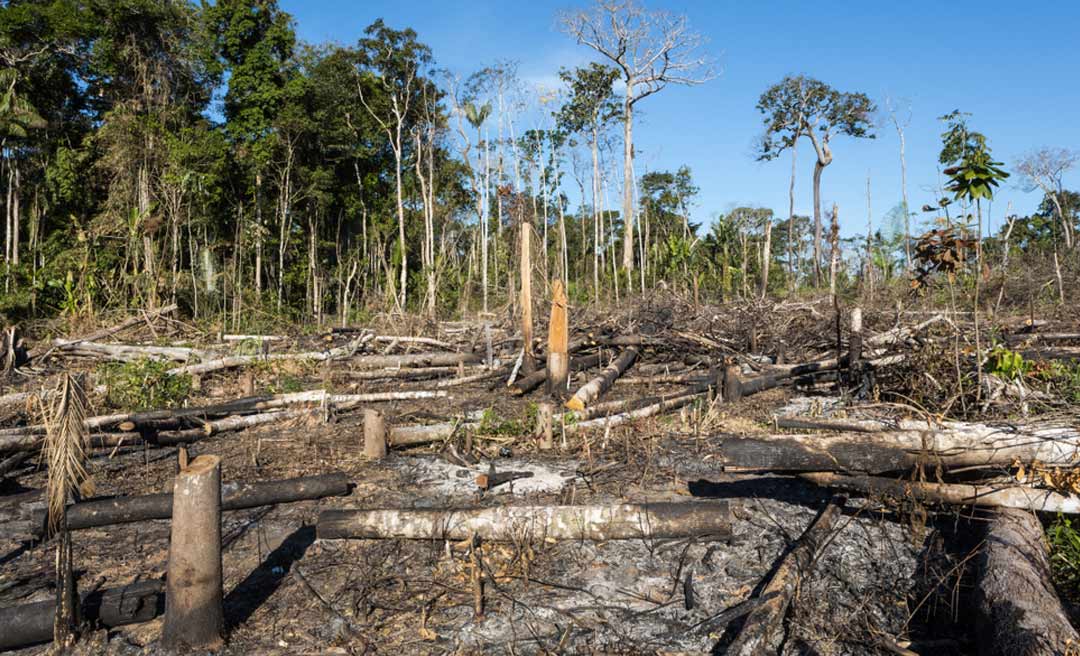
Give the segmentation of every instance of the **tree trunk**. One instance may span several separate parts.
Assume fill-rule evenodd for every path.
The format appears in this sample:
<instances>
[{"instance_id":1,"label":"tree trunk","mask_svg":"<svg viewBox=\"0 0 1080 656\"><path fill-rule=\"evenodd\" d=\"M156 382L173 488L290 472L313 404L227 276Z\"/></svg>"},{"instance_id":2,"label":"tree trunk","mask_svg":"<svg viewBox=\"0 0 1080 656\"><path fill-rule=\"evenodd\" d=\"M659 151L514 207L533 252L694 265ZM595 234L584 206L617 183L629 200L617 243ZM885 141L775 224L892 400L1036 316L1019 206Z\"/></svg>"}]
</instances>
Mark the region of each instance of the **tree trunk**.
<instances>
[{"instance_id":1,"label":"tree trunk","mask_svg":"<svg viewBox=\"0 0 1080 656\"><path fill-rule=\"evenodd\" d=\"M629 273L634 269L633 202L633 190L634 184L632 159L633 161L633 142L632 137L633 115L633 81L627 81L624 104L624 158L623 173L624 177L623 200L624 241L623 246L623 268Z\"/></svg>"},{"instance_id":2,"label":"tree trunk","mask_svg":"<svg viewBox=\"0 0 1080 656\"><path fill-rule=\"evenodd\" d=\"M93 624L110 628L149 621L162 613L164 606L164 586L161 581L147 580L133 583L124 587L94 592L86 596L81 603L81 617ZM42 601L0 609L0 625L5 629L0 634L0 650L14 649L51 641L53 637L53 618L55 614L55 601Z\"/></svg>"},{"instance_id":3,"label":"tree trunk","mask_svg":"<svg viewBox=\"0 0 1080 656\"><path fill-rule=\"evenodd\" d=\"M821 175L825 166L818 158L815 162L813 177L814 223L813 255L814 261L814 284L816 288L820 288L821 284L821 245L823 236L822 231L821 200L820 187Z\"/></svg>"},{"instance_id":4,"label":"tree trunk","mask_svg":"<svg viewBox=\"0 0 1080 656\"><path fill-rule=\"evenodd\" d=\"M1080 499L1045 490L1022 486L1006 486L930 483L866 476L847 476L831 473L806 473L799 476L820 486L850 490L878 498L886 496L898 499L913 499L923 502L981 507L1010 508L1048 513L1080 514Z\"/></svg>"},{"instance_id":5,"label":"tree trunk","mask_svg":"<svg viewBox=\"0 0 1080 656\"><path fill-rule=\"evenodd\" d=\"M982 566L976 584L975 596L976 612L975 634L980 654L995 656L1052 656L1068 653L1080 642L1080 636L1070 623L1052 581L1048 555L1041 523L1035 515L1029 512L1008 509L998 511L989 526L987 537L981 547Z\"/></svg>"},{"instance_id":6,"label":"tree trunk","mask_svg":"<svg viewBox=\"0 0 1080 656\"><path fill-rule=\"evenodd\" d=\"M580 411L610 388L614 381L627 369L632 365L638 354L638 347L631 346L620 353L602 373L580 388L566 404L567 408Z\"/></svg>"},{"instance_id":7,"label":"tree trunk","mask_svg":"<svg viewBox=\"0 0 1080 656\"><path fill-rule=\"evenodd\" d=\"M177 475L174 486L171 534L169 552L165 619L163 626L161 643L167 649L190 650L216 650L223 646L224 621L223 612L221 542L221 502L220 457L205 455L198 457Z\"/></svg>"},{"instance_id":8,"label":"tree trunk","mask_svg":"<svg viewBox=\"0 0 1080 656\"><path fill-rule=\"evenodd\" d=\"M552 285L551 311L550 315L547 360L546 364L548 393L556 397L561 397L566 391L569 372L568 337L568 301L563 288L562 280L555 280Z\"/></svg>"},{"instance_id":9,"label":"tree trunk","mask_svg":"<svg viewBox=\"0 0 1080 656\"><path fill-rule=\"evenodd\" d=\"M509 506L471 509L411 510L327 510L319 515L317 530L319 539L380 539L463 540L473 535L485 541L554 540L590 540L597 541L709 536L715 538L729 537L732 531L729 505L725 500L689 503L628 504L605 506Z\"/></svg>"},{"instance_id":10,"label":"tree trunk","mask_svg":"<svg viewBox=\"0 0 1080 656\"><path fill-rule=\"evenodd\" d=\"M749 615L736 639L724 653L734 656L755 656L763 654L778 654L783 638L783 620L802 582L808 577L820 550L825 547L837 517L841 514L845 502L843 498L834 498L810 525L791 550L781 560L774 574L758 595L761 602Z\"/></svg>"},{"instance_id":11,"label":"tree trunk","mask_svg":"<svg viewBox=\"0 0 1080 656\"><path fill-rule=\"evenodd\" d=\"M521 280L520 299L522 322L522 333L524 357L522 366L525 374L532 373L535 369L535 356L533 350L532 285L531 238L532 226L531 222L522 220L520 224L520 274ZM523 213L527 210L519 205L519 211Z\"/></svg>"},{"instance_id":12,"label":"tree trunk","mask_svg":"<svg viewBox=\"0 0 1080 656\"><path fill-rule=\"evenodd\" d=\"M234 482L222 486L220 493L220 509L224 511L238 510L348 494L350 485L347 477L342 471L326 474L288 479L254 482ZM160 493L86 501L69 505L67 509L69 530L77 530L128 523L171 518L174 511L174 494ZM34 511L31 517L32 530L35 535L42 535L47 520L44 509Z\"/></svg>"}]
</instances>

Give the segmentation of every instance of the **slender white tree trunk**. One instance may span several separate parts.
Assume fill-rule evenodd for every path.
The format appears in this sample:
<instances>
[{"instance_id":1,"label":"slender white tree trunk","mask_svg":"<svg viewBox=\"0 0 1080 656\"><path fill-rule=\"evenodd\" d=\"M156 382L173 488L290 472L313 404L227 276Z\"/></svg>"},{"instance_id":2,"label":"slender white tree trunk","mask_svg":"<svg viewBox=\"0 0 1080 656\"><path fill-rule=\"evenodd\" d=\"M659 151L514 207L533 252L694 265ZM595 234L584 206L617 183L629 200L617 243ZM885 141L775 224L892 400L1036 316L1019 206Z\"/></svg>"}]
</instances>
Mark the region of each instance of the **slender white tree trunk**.
<instances>
[{"instance_id":1,"label":"slender white tree trunk","mask_svg":"<svg viewBox=\"0 0 1080 656\"><path fill-rule=\"evenodd\" d=\"M623 170L624 178L623 201L624 240L623 249L623 267L628 273L633 270L634 265L633 206L633 187L634 183L632 162L633 156L632 128L633 122L633 82L627 84L624 105L624 161Z\"/></svg>"}]
</instances>

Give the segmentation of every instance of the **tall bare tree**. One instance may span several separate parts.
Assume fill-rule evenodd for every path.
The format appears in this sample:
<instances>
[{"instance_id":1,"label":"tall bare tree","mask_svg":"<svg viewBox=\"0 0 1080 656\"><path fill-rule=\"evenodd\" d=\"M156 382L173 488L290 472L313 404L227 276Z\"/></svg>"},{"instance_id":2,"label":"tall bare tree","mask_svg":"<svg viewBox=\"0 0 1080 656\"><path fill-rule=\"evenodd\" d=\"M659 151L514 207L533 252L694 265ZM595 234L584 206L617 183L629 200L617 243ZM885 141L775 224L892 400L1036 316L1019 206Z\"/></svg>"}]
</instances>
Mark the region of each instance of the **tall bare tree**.
<instances>
[{"instance_id":1,"label":"tall bare tree","mask_svg":"<svg viewBox=\"0 0 1080 656\"><path fill-rule=\"evenodd\" d=\"M1061 200L1063 190L1062 176L1080 161L1080 153L1063 148L1046 147L1032 151L1022 157L1016 165L1016 169L1022 176L1028 190L1040 189L1051 200L1060 221L1064 243L1067 249L1072 249L1074 242L1073 227L1070 221L1065 215Z\"/></svg>"},{"instance_id":2,"label":"tall bare tree","mask_svg":"<svg viewBox=\"0 0 1080 656\"><path fill-rule=\"evenodd\" d=\"M885 97L886 110L899 138L899 153L901 169L901 187L904 216L904 233L905 259L907 270L911 271L912 265L910 222L911 212L908 201L906 177L906 146L905 131L911 120L911 111L910 104L906 101L895 101L889 97ZM902 110L897 104L904 105Z\"/></svg>"},{"instance_id":3,"label":"tall bare tree","mask_svg":"<svg viewBox=\"0 0 1080 656\"><path fill-rule=\"evenodd\" d=\"M699 34L691 30L686 16L662 11L648 11L635 0L596 0L589 9L564 13L560 18L562 29L580 44L588 46L612 62L620 72L625 86L623 102L624 157L623 166L623 203L622 210L624 227L623 266L629 273L634 264L633 223L633 194L634 190L633 159L633 114L636 103L671 84L697 85L715 77L709 58L700 53L704 40Z\"/></svg>"}]
</instances>

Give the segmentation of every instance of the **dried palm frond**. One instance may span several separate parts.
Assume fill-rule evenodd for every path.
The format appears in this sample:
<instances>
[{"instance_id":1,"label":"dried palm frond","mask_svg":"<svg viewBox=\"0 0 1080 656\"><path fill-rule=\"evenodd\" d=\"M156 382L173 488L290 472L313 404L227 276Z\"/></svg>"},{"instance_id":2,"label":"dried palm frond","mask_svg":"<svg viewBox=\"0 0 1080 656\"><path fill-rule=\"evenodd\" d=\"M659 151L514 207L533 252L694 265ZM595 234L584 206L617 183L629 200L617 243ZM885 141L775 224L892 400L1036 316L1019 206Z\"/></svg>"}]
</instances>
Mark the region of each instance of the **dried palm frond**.
<instances>
[{"instance_id":1,"label":"dried palm frond","mask_svg":"<svg viewBox=\"0 0 1080 656\"><path fill-rule=\"evenodd\" d=\"M86 396L81 382L69 374L64 374L46 417L45 459L48 465L47 497L48 501L48 535L52 536L60 528L64 510L69 498L92 495L93 483L86 468L87 453L90 446L89 433L85 425L87 410Z\"/></svg>"}]
</instances>

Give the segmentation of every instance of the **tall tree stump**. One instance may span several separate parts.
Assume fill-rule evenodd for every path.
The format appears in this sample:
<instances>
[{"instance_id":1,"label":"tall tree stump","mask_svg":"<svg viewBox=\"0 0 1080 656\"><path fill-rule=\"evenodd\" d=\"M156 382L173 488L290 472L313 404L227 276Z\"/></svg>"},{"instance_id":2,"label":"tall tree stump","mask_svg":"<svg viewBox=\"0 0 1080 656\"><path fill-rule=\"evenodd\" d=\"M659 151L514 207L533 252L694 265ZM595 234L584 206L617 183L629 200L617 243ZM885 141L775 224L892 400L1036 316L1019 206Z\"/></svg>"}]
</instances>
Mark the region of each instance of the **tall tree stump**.
<instances>
[{"instance_id":1,"label":"tall tree stump","mask_svg":"<svg viewBox=\"0 0 1080 656\"><path fill-rule=\"evenodd\" d=\"M547 385L548 393L557 398L563 398L566 393L569 373L568 338L568 301L561 280L555 280L552 284L551 310L549 326L548 352L546 365L547 369Z\"/></svg>"},{"instance_id":2,"label":"tall tree stump","mask_svg":"<svg viewBox=\"0 0 1080 656\"><path fill-rule=\"evenodd\" d=\"M387 436L384 416L380 411L372 409L365 409L364 414L364 451L367 458L373 460L379 460L385 457L387 452Z\"/></svg>"},{"instance_id":3,"label":"tall tree stump","mask_svg":"<svg viewBox=\"0 0 1080 656\"><path fill-rule=\"evenodd\" d=\"M221 543L221 482L220 457L203 454L195 459L175 478L169 556L165 615L162 644L165 648L181 651L194 650L216 650L223 646L223 611Z\"/></svg>"}]
</instances>

